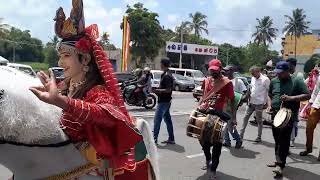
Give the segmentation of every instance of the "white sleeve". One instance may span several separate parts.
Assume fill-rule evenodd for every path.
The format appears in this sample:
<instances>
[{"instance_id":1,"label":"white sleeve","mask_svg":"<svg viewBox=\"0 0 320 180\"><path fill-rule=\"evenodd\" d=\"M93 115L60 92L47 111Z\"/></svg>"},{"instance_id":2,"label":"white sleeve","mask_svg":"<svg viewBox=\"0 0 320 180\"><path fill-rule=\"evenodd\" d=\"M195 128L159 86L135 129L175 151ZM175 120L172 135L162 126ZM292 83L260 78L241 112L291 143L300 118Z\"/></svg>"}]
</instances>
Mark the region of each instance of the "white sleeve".
<instances>
[{"instance_id":1,"label":"white sleeve","mask_svg":"<svg viewBox=\"0 0 320 180\"><path fill-rule=\"evenodd\" d=\"M270 79L266 77L265 84L267 91L268 93L270 86Z\"/></svg>"},{"instance_id":2,"label":"white sleeve","mask_svg":"<svg viewBox=\"0 0 320 180\"><path fill-rule=\"evenodd\" d=\"M313 103L315 100L319 92L320 88L320 75L318 78L315 86L312 93L311 98L309 101L311 103Z\"/></svg>"},{"instance_id":3,"label":"white sleeve","mask_svg":"<svg viewBox=\"0 0 320 180\"><path fill-rule=\"evenodd\" d=\"M245 91L247 91L247 88L244 83L240 78L239 81L240 79L239 84L240 88L239 88L242 93Z\"/></svg>"}]
</instances>

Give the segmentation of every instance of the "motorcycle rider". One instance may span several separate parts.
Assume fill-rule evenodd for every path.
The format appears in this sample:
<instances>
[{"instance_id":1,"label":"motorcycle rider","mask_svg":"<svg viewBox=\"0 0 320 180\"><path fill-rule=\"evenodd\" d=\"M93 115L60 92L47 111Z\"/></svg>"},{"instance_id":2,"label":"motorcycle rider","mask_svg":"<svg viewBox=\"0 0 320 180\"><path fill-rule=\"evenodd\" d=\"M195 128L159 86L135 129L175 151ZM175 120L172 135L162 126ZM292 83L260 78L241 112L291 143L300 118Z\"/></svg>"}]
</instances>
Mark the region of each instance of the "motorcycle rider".
<instances>
[{"instance_id":1,"label":"motorcycle rider","mask_svg":"<svg viewBox=\"0 0 320 180\"><path fill-rule=\"evenodd\" d=\"M152 91L152 81L151 81L153 78L153 76L151 72L150 73L150 69L149 67L145 67L144 70L144 74L146 83L143 89L143 91L146 97L149 93L153 92Z\"/></svg>"},{"instance_id":2,"label":"motorcycle rider","mask_svg":"<svg viewBox=\"0 0 320 180\"><path fill-rule=\"evenodd\" d=\"M142 95L145 95L145 97L147 96L143 93L140 93L144 88L146 84L146 77L142 69L138 68L133 71L133 75L135 76L135 79L130 81L126 82L126 85L136 84L137 86L133 93L130 96L130 98L138 97ZM143 99L142 97L141 99Z\"/></svg>"}]
</instances>

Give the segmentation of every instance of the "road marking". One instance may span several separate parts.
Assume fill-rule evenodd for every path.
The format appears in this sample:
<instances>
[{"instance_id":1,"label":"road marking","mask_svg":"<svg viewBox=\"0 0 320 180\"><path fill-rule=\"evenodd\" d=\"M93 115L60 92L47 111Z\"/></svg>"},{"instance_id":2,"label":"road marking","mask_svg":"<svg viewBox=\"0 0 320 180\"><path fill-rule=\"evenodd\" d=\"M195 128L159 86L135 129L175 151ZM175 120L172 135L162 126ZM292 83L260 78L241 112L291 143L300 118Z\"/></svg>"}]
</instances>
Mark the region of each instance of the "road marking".
<instances>
[{"instance_id":1,"label":"road marking","mask_svg":"<svg viewBox=\"0 0 320 180\"><path fill-rule=\"evenodd\" d=\"M191 159L192 158L204 156L204 153L198 153L200 154L196 154L187 156L186 157Z\"/></svg>"},{"instance_id":2,"label":"road marking","mask_svg":"<svg viewBox=\"0 0 320 180\"><path fill-rule=\"evenodd\" d=\"M185 156L190 159L193 158L204 156L204 153L198 153L200 154L196 154ZM222 148L222 152L230 152L230 150L226 148Z\"/></svg>"}]
</instances>

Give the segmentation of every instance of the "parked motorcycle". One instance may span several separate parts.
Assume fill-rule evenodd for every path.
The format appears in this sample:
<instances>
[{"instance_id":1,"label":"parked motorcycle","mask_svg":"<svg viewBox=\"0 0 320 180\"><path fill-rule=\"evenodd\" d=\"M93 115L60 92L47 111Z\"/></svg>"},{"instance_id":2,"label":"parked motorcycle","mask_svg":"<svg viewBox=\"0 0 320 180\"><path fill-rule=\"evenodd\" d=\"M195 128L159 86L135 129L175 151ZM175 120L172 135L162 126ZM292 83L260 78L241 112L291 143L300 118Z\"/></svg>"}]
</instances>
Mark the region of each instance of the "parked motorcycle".
<instances>
[{"instance_id":1,"label":"parked motorcycle","mask_svg":"<svg viewBox=\"0 0 320 180\"><path fill-rule=\"evenodd\" d=\"M146 97L145 94L143 92L143 88L138 86L135 82L135 84L124 82L120 84L120 86L123 98L126 104L127 104L130 106L135 106L144 107L147 109L152 109L155 107L156 103L156 95L152 93L149 93Z\"/></svg>"}]
</instances>

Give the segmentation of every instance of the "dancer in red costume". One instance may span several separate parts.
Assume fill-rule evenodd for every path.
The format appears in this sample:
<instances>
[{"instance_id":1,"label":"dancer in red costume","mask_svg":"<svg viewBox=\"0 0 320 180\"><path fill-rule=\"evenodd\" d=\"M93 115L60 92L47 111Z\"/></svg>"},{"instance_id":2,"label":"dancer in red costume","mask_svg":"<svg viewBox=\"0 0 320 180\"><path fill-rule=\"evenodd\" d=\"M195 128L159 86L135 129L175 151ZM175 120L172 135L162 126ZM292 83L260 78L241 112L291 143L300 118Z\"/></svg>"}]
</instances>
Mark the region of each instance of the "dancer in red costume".
<instances>
[{"instance_id":1,"label":"dancer in red costume","mask_svg":"<svg viewBox=\"0 0 320 180\"><path fill-rule=\"evenodd\" d=\"M84 24L83 5L82 0L72 0L73 8L69 18L65 20L65 15L61 6L57 11L56 18L55 31L57 36L63 40L57 45L57 49L59 56L59 66L64 68L65 79L61 84L57 85L53 74L49 69L49 76L42 72L38 74L43 84L43 87L31 87L30 90L41 100L45 102L59 107L63 109L63 114L61 120L61 126L72 141L86 159L97 167L97 174L109 179L122 180L122 179L141 180L154 179L147 176L150 171L150 164L145 157L145 154L139 157L135 153L134 149L142 140L142 135L134 128L135 120L129 116L128 112L124 105L117 82L113 74L113 68L102 48L95 40L98 36L98 30L96 25L92 25L86 28Z\"/></svg>"}]
</instances>

